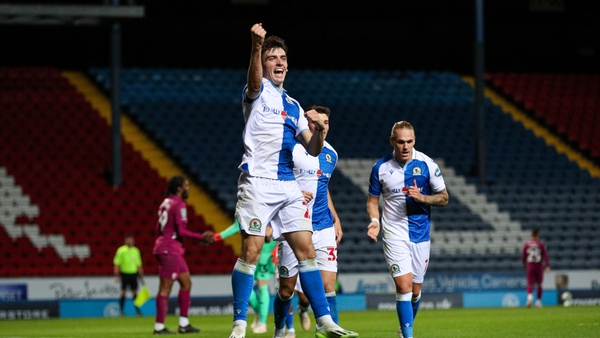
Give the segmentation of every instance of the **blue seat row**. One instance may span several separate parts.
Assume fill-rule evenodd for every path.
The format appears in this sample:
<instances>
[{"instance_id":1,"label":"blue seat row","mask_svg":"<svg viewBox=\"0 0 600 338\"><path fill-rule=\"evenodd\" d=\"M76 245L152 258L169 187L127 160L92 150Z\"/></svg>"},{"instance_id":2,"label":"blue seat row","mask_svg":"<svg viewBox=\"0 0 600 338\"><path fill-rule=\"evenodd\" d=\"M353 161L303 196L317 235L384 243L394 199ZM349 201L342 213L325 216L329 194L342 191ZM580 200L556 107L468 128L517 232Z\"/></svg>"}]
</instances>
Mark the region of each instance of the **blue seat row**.
<instances>
[{"instance_id":1,"label":"blue seat row","mask_svg":"<svg viewBox=\"0 0 600 338\"><path fill-rule=\"evenodd\" d=\"M417 138L416 148L435 158L440 158L458 174L463 176L501 210L509 212L512 220L520 222L525 230L542 226L546 235L560 238L561 233L553 229L591 229L585 234L600 242L600 234L594 231L600 221L599 201L588 203L600 190L600 181L559 153L497 106L486 100L486 155L488 184L482 186L472 171L475 166L474 91L458 74L444 72L295 70L287 75L286 90L305 105L320 104L331 108L331 129L327 139L333 144L341 158L378 158L392 150L389 144L390 129L395 121L407 120L415 126ZM214 192L226 208L232 212L236 202L236 185L243 148L241 138L244 123L240 103L246 72L242 69L147 69L136 68L123 70L123 101L130 113L166 149ZM380 245L373 245L364 234L366 194L358 186L338 171L332 178L330 189L347 235L340 245L340 271L386 271L385 264L364 264L367 258L383 262ZM494 228L453 196L454 191L450 188L451 202L445 209L434 209L432 219L438 231L490 231ZM518 254L494 257L433 256L429 271L475 271L484 267L501 271L522 269ZM550 241L553 255L571 252L595 254L588 242L575 241L557 245ZM111 88L108 69L91 69L90 74L106 88ZM554 268L571 268L566 261L558 259ZM481 263L494 260L488 267ZM355 252L354 248L361 248L362 254ZM576 250L578 244L586 250Z\"/></svg>"}]
</instances>

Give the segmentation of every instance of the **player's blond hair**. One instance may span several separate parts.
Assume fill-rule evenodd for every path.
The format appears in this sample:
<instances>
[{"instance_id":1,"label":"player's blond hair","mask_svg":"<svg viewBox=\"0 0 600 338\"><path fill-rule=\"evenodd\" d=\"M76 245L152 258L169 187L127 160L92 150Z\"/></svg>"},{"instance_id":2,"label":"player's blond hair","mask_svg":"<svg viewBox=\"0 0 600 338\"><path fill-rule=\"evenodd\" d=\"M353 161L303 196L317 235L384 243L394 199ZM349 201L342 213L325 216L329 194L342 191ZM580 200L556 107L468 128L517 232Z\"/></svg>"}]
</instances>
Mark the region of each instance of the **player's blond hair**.
<instances>
[{"instance_id":1,"label":"player's blond hair","mask_svg":"<svg viewBox=\"0 0 600 338\"><path fill-rule=\"evenodd\" d=\"M393 138L394 138L394 134L395 130L400 129L406 129L413 130L414 133L414 128L409 122L405 121L399 121L394 124L392 128L390 137Z\"/></svg>"}]
</instances>

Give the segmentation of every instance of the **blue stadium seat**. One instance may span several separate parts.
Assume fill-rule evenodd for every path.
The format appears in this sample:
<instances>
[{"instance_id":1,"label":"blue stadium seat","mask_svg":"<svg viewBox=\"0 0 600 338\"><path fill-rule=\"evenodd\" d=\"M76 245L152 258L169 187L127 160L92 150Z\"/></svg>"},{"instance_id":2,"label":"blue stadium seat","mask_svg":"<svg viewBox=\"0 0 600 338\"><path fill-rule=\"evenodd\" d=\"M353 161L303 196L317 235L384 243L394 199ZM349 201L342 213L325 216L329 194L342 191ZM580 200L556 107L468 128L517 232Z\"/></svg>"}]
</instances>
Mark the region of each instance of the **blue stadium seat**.
<instances>
[{"instance_id":1,"label":"blue stadium seat","mask_svg":"<svg viewBox=\"0 0 600 338\"><path fill-rule=\"evenodd\" d=\"M511 220L520 222L524 231L539 227L552 252L577 252L578 245L589 249L590 242L579 237L600 241L597 223L600 217L597 194L600 189L600 180L591 176L507 114L486 99L486 153L488 185L481 185L472 174L475 156L473 90L458 74L448 72L295 70L287 75L286 88L290 94L304 104L322 104L332 108L332 128L327 139L333 144L341 158L379 158L391 150L388 142L390 126L398 120L408 120L416 127L418 139L416 148L435 158L440 158L484 194L489 202L497 203L500 210L509 212ZM130 114L161 144L191 170L192 174L209 187L231 212L234 208L238 166L243 150L241 135L244 125L240 102L246 74L244 69L152 69L132 68L123 70L123 102L128 106ZM380 245L372 245L364 235L366 194L339 171L332 178L330 189L346 233L340 247L340 271L370 271L382 268L360 263L362 258L377 254L383 263L383 258ZM455 197L451 187L450 191L451 201L447 207L433 210L434 231L493 231L495 227ZM432 257L431 269L437 271L477 271L483 268L504 271L521 270L519 257L513 255L484 257L454 256L452 260L441 260L442 256ZM89 72L105 89L110 87L108 69L93 68ZM553 269L570 268L569 262L558 259ZM354 254L356 247L364 250L364 254ZM570 235L573 229L582 236Z\"/></svg>"}]
</instances>

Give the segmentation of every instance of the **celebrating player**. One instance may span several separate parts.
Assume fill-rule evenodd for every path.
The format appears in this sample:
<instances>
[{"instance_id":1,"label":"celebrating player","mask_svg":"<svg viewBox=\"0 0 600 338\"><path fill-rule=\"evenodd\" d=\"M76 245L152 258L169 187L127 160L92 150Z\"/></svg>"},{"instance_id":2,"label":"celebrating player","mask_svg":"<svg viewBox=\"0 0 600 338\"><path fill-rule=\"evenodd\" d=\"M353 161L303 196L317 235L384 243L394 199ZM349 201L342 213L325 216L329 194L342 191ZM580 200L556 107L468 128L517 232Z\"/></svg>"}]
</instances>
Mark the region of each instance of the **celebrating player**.
<instances>
[{"instance_id":1,"label":"celebrating player","mask_svg":"<svg viewBox=\"0 0 600 338\"><path fill-rule=\"evenodd\" d=\"M335 288L337 269L337 245L343 234L339 219L329 193L328 186L332 174L337 163L338 155L331 145L325 141L323 149L317 157L309 155L300 144L296 144L293 153L294 173L307 202L310 215L311 213L313 231L312 240L316 251L317 261L321 274L328 303L333 321L338 324L338 315ZM282 241L279 247L279 296L275 300L274 309L276 330L283 330L286 316L296 284L298 269L298 262L294 256L288 241ZM300 285L297 290L299 297L299 310L303 329L307 330L310 326L310 321L306 311L309 304ZM309 108L316 110L321 116L325 126L323 133L325 138L328 132L330 111L328 107L313 106ZM309 124L310 132L316 132L314 124Z\"/></svg>"},{"instance_id":2,"label":"celebrating player","mask_svg":"<svg viewBox=\"0 0 600 338\"><path fill-rule=\"evenodd\" d=\"M239 168L242 172L238 182L238 201L236 207L236 218L240 223L242 239L240 255L232 273L234 316L231 338L245 338L248 301L253 283L253 276L264 239L267 224L272 223L273 237L277 240L284 238L289 243L297 260L301 284L311 303L317 323L315 336L323 338L338 337L358 337L356 333L344 330L333 322L327 303L312 241L312 223L304 198L293 173L292 151L296 141L300 142L309 154L317 157L323 148L325 124L315 110L304 111L296 100L290 97L282 87L288 70L287 47L283 39L275 36L266 37L266 30L258 23L251 28L252 44L250 62L242 102L245 125L243 136L245 151ZM309 122L315 124L315 133L311 133L308 127ZM284 335L276 333L276 338Z\"/></svg>"},{"instance_id":3,"label":"celebrating player","mask_svg":"<svg viewBox=\"0 0 600 338\"><path fill-rule=\"evenodd\" d=\"M400 327L398 331L398 337L413 338L413 322L418 310L421 294L421 288L429 261L430 251L430 206L446 207L449 198L441 172L432 159L414 148L416 138L413 126L405 120L394 124L391 132L390 141L394 151L376 162L371 171L368 200L366 207L370 222L367 235L376 242L381 227L383 229L384 255L396 287L396 306ZM379 199L381 195L384 200L380 227L379 212Z\"/></svg>"}]
</instances>

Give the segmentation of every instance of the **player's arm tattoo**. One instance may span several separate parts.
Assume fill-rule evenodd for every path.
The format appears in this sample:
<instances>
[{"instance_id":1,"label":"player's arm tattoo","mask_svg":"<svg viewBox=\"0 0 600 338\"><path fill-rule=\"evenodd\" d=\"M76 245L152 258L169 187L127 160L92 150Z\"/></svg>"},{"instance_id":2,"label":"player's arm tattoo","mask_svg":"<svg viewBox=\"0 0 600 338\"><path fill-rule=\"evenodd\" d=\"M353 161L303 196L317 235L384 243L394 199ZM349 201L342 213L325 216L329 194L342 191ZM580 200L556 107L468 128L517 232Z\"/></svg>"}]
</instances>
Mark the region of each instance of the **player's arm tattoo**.
<instances>
[{"instance_id":1,"label":"player's arm tattoo","mask_svg":"<svg viewBox=\"0 0 600 338\"><path fill-rule=\"evenodd\" d=\"M425 196L425 203L426 203L433 206L439 207L443 207L447 205L448 204L449 196L446 189L444 189L444 190L438 193L431 195Z\"/></svg>"}]
</instances>

